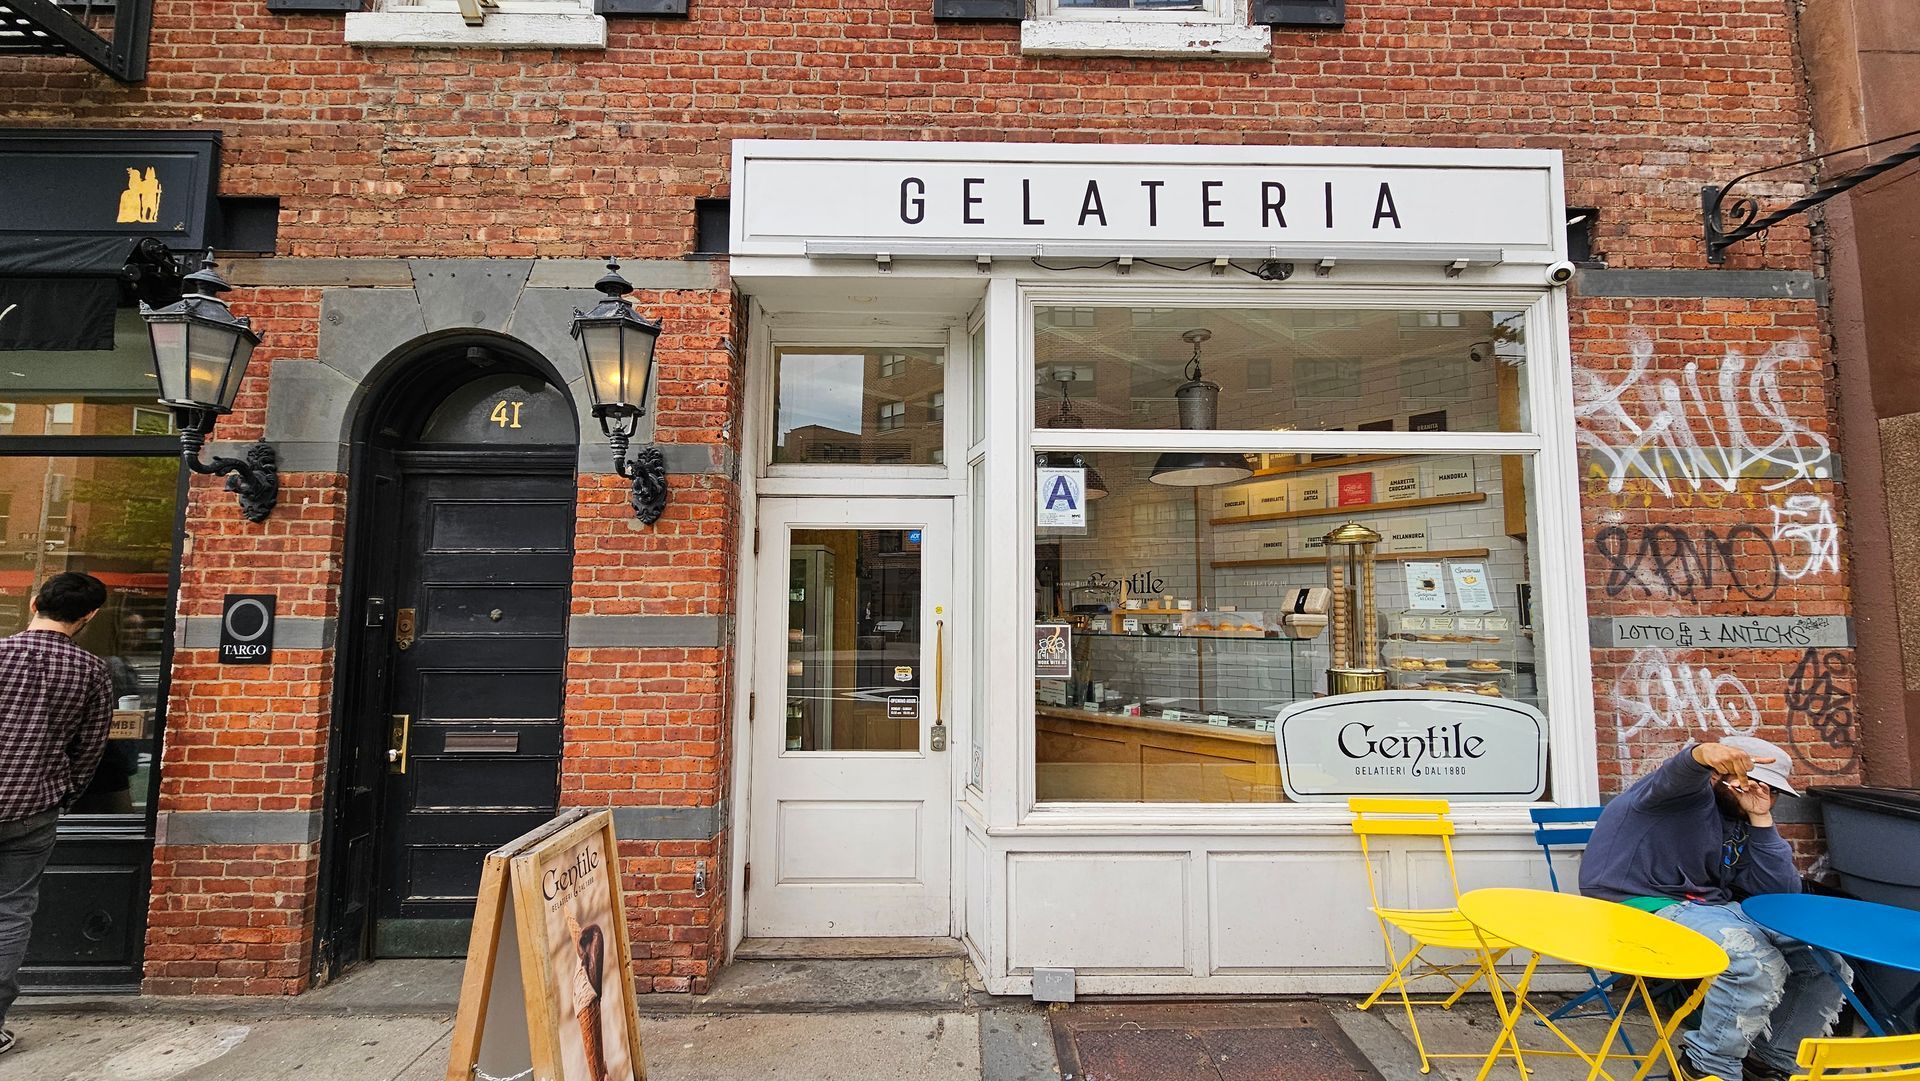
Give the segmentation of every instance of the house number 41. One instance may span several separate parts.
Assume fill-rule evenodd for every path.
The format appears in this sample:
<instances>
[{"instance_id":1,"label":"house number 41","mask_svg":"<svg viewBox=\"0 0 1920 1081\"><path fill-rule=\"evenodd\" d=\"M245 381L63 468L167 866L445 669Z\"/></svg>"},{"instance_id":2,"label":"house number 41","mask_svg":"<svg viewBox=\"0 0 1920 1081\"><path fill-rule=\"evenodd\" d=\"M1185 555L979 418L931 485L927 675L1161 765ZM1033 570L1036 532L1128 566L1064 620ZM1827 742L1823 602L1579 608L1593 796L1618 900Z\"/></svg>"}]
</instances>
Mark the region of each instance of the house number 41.
<instances>
[{"instance_id":1,"label":"house number 41","mask_svg":"<svg viewBox=\"0 0 1920 1081\"><path fill-rule=\"evenodd\" d=\"M521 412L524 402L500 400L493 407L489 415L490 421L500 428L505 429L509 428L516 429L521 428Z\"/></svg>"}]
</instances>

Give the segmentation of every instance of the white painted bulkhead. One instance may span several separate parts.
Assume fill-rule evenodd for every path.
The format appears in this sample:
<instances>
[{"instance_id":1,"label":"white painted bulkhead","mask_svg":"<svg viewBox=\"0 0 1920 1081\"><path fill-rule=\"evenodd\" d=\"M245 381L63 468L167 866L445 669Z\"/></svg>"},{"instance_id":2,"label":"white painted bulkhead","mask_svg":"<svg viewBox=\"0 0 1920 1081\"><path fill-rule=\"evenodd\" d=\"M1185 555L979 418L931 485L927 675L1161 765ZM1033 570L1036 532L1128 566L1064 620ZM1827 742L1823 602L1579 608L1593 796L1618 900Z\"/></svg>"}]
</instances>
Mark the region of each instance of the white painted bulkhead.
<instances>
[{"instance_id":1,"label":"white painted bulkhead","mask_svg":"<svg viewBox=\"0 0 1920 1081\"><path fill-rule=\"evenodd\" d=\"M1032 309L1046 303L1498 307L1526 312L1531 433L1393 433L1394 447L1410 452L1532 454L1536 472L1535 605L1554 630L1540 645L1540 681L1549 698L1548 802L1571 806L1598 802L1565 299L1542 272L1562 255L1558 239L1461 268L1435 250L1380 251L1278 284L1133 266L1057 273L1037 270L1029 258L944 251L887 257L805 254L794 224L776 254L759 254L743 230L751 212L743 158L763 143L736 145L733 280L750 303L743 443L741 551L751 551L758 496L945 495L955 499L954 610L960 626L979 624L985 680L974 686L975 634L955 634L948 685L954 793L952 933L963 940L991 993L1029 994L1034 967L1073 968L1079 994L1240 994L1368 991L1381 978L1383 952L1358 848L1343 807L1321 804L1061 804L1036 801L1031 657L1034 451ZM771 421L771 347L786 340L944 341L949 349L947 469L804 476L763 465ZM1460 804L1455 814L1461 886L1549 886L1524 804ZM1449 902L1446 868L1437 844L1418 838L1375 851L1385 904L1441 907ZM1355 450L1357 432L1184 432L1184 449L1254 449L1248 439L1266 440L1276 452ZM731 946L743 935L744 864L754 787L747 755L734 755ZM1453 150L1415 155L1420 162L1528 164L1550 175L1549 204L1537 217L1562 218L1558 154ZM975 364L985 368L981 438L973 440L969 384ZM735 748L751 745L744 686L735 716ZM1126 448L1127 433L1081 433L1080 444ZM754 614L743 604L735 643L752 642ZM1038 148L1067 157L1141 148ZM754 560L741 559L741 596L753 596ZM858 144L849 154L909 152L895 144ZM1219 148L1155 148L1160 160ZM977 498L969 498L969 462L983 470ZM1578 874L1573 857L1558 864L1563 884ZM833 144L780 144L824 156Z\"/></svg>"}]
</instances>

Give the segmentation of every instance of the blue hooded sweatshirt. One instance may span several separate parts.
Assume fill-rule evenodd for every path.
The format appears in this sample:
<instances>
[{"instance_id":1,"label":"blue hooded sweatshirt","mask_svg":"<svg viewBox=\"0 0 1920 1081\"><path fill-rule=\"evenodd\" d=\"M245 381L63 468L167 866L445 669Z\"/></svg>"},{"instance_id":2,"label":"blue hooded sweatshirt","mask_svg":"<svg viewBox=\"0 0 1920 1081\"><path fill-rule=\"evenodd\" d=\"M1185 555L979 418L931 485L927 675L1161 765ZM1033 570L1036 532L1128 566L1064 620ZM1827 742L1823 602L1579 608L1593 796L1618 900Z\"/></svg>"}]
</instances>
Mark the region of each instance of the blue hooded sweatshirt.
<instances>
[{"instance_id":1,"label":"blue hooded sweatshirt","mask_svg":"<svg viewBox=\"0 0 1920 1081\"><path fill-rule=\"evenodd\" d=\"M1580 889L1586 895L1619 902L1634 897L1658 897L1722 905L1762 893L1800 893L1801 885L1789 846L1773 827L1758 827L1722 814L1711 787L1712 771L1694 761L1691 745L1605 806L1581 862Z\"/></svg>"}]
</instances>

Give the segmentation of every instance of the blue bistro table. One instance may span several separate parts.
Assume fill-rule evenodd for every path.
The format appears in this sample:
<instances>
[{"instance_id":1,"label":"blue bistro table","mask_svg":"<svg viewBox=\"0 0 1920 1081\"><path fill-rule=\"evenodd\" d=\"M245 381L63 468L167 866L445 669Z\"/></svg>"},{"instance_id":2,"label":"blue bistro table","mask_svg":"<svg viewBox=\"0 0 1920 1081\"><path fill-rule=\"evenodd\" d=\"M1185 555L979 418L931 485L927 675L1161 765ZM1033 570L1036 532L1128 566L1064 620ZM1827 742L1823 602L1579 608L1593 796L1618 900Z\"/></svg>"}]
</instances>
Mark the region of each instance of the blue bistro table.
<instances>
[{"instance_id":1,"label":"blue bistro table","mask_svg":"<svg viewBox=\"0 0 1920 1081\"><path fill-rule=\"evenodd\" d=\"M1746 899L1741 906L1751 919L1772 931L1851 959L1920 973L1920 911L1845 898L1804 894L1763 894ZM1869 1010L1829 965L1823 954L1814 954L1827 975L1839 985L1873 1036L1884 1036L1901 1028L1899 1019L1920 1000L1920 987L1902 1001L1879 1011ZM1869 985L1864 985L1876 1005L1885 1006Z\"/></svg>"}]
</instances>

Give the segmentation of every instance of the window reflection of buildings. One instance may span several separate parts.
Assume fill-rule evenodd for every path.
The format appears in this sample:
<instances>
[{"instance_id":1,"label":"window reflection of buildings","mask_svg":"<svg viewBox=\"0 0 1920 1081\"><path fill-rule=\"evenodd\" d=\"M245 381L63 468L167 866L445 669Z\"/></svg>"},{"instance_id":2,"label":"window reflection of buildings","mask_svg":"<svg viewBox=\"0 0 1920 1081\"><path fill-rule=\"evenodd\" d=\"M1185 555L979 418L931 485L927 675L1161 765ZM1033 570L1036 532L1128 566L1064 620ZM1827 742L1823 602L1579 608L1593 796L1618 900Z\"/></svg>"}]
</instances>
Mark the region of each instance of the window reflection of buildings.
<instances>
[{"instance_id":1,"label":"window reflection of buildings","mask_svg":"<svg viewBox=\"0 0 1920 1081\"><path fill-rule=\"evenodd\" d=\"M793 427L779 437L779 463L902 465L938 464L943 460L945 366L939 353L875 351L864 352L860 388L860 431L852 432L819 423ZM797 414L806 414L805 403L789 401L782 404ZM788 363L803 362L809 353L798 351L788 354Z\"/></svg>"}]
</instances>

